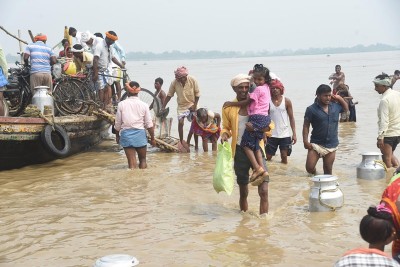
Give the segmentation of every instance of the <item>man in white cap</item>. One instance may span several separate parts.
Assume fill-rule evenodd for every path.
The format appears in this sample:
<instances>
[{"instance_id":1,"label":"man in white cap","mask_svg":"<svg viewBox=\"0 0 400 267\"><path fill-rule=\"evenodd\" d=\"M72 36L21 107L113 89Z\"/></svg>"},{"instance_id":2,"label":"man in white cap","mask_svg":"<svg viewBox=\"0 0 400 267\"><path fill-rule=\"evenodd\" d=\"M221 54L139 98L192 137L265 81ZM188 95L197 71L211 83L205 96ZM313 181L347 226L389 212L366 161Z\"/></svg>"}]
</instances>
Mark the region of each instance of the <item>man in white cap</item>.
<instances>
[{"instance_id":1,"label":"man in white cap","mask_svg":"<svg viewBox=\"0 0 400 267\"><path fill-rule=\"evenodd\" d=\"M221 142L227 142L230 137L231 139L232 155L234 159L234 168L240 193L239 205L241 211L248 211L248 204L247 199L249 191L248 187L249 179L249 172L252 166L242 147L240 146L240 142L245 129L249 131L254 131L253 126L248 121L247 107L234 106L230 106L222 109L222 121ZM247 99L250 86L250 77L245 74L237 74L231 81L231 85L237 97L232 101L235 102ZM258 184L258 191L260 198L260 205L259 210L260 214L264 214L268 213L269 206L268 197L268 189L269 177L266 177L264 181ZM263 163L266 170L265 152L262 150L263 158ZM263 150L264 146L263 140L260 140L260 148ZM261 129L266 132L270 130L268 127L267 129Z\"/></svg>"},{"instance_id":2,"label":"man in white cap","mask_svg":"<svg viewBox=\"0 0 400 267\"><path fill-rule=\"evenodd\" d=\"M93 63L93 56L91 53L84 51L84 50L83 46L79 44L76 44L72 47L71 51L72 51L74 55L73 60L76 66L76 71L79 72L83 72L83 73L87 72L87 67L91 67Z\"/></svg>"},{"instance_id":3,"label":"man in white cap","mask_svg":"<svg viewBox=\"0 0 400 267\"><path fill-rule=\"evenodd\" d=\"M383 73L383 74L376 76L373 82L375 86L375 90L380 94L383 95L378 107L378 129L377 146L380 150L382 154L382 159L388 168L394 167L395 168L399 167L399 160L395 157L394 152L397 146L400 142L400 93L390 88L391 84L391 79L388 75Z\"/></svg>"}]
</instances>

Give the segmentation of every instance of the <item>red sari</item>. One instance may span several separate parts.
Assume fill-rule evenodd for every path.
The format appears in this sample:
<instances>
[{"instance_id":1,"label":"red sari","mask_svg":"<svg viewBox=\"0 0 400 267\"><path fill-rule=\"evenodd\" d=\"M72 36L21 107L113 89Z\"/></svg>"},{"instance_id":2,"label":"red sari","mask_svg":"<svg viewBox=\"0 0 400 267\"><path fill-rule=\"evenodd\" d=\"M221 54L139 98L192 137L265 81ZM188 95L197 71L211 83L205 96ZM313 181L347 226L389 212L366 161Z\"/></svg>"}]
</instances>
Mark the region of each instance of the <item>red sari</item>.
<instances>
[{"instance_id":1,"label":"red sari","mask_svg":"<svg viewBox=\"0 0 400 267\"><path fill-rule=\"evenodd\" d=\"M393 177L392 181L387 187L383 193L382 196L381 203L384 203L386 207L390 209L391 210L395 228L397 233L397 235L399 235L400 231L400 213L396 203L399 198L400 194L400 176L399 174L397 178ZM399 236L397 236L397 239L393 241L392 246L392 256L395 260L399 259L400 251L400 241Z\"/></svg>"}]
</instances>

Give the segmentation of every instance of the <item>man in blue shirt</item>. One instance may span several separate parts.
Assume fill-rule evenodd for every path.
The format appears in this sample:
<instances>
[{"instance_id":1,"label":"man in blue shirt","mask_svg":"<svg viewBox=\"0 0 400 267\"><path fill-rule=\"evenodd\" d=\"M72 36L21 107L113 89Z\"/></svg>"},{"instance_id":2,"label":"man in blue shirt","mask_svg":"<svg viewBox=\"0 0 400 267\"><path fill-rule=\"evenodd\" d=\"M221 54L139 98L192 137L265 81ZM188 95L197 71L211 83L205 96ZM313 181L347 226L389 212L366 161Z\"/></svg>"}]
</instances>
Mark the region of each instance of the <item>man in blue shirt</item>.
<instances>
[{"instance_id":1,"label":"man in blue shirt","mask_svg":"<svg viewBox=\"0 0 400 267\"><path fill-rule=\"evenodd\" d=\"M52 89L52 85L51 66L57 62L56 56L50 47L45 44L47 40L47 35L39 34L34 37L34 43L28 45L25 50L24 55L24 59L25 65L28 65L28 59L30 58L31 67L30 74L30 85L32 92L35 87L40 86L48 86L51 93Z\"/></svg>"},{"instance_id":2,"label":"man in blue shirt","mask_svg":"<svg viewBox=\"0 0 400 267\"><path fill-rule=\"evenodd\" d=\"M338 126L340 113L344 111L347 112L348 108L347 103L340 96L331 94L331 88L327 85L323 84L318 87L316 92L317 98L315 102L311 106L307 107L304 118L303 131L303 138L304 148L308 150L306 165L307 173L316 174L316 164L321 156L323 159L323 166L324 174L332 174L332 168L339 142L338 137ZM308 140L310 125L312 126L311 138L309 142Z\"/></svg>"}]
</instances>

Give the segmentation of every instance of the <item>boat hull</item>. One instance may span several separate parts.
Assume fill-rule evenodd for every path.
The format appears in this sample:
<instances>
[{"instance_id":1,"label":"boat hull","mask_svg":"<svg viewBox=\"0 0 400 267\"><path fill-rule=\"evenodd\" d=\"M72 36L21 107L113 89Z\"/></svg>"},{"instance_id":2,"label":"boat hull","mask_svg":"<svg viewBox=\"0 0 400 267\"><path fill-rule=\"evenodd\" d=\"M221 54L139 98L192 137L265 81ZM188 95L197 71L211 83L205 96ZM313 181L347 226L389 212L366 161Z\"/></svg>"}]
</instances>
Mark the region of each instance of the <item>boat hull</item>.
<instances>
[{"instance_id":1,"label":"boat hull","mask_svg":"<svg viewBox=\"0 0 400 267\"><path fill-rule=\"evenodd\" d=\"M6 117L0 117L0 170L17 168L33 164L44 163L58 158L46 149L41 139L41 133L47 124L44 119L40 118ZM66 131L71 142L71 148L67 156L83 151L99 143L108 133L111 124L94 116L77 115L79 116L72 116L58 117L54 118L54 122L58 125L62 126Z\"/></svg>"}]
</instances>

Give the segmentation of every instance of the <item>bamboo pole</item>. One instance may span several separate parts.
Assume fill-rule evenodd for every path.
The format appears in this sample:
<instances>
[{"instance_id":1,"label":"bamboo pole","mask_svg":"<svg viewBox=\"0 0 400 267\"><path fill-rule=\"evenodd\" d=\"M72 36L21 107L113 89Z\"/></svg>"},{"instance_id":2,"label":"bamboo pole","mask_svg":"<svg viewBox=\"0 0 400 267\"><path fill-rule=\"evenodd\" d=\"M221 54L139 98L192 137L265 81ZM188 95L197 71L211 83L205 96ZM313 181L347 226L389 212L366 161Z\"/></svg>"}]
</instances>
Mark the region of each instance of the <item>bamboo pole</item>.
<instances>
[{"instance_id":1,"label":"bamboo pole","mask_svg":"<svg viewBox=\"0 0 400 267\"><path fill-rule=\"evenodd\" d=\"M0 26L1 31L2 30L7 34L16 39L25 44L29 44L27 42L21 39L7 31L3 26Z\"/></svg>"}]
</instances>

